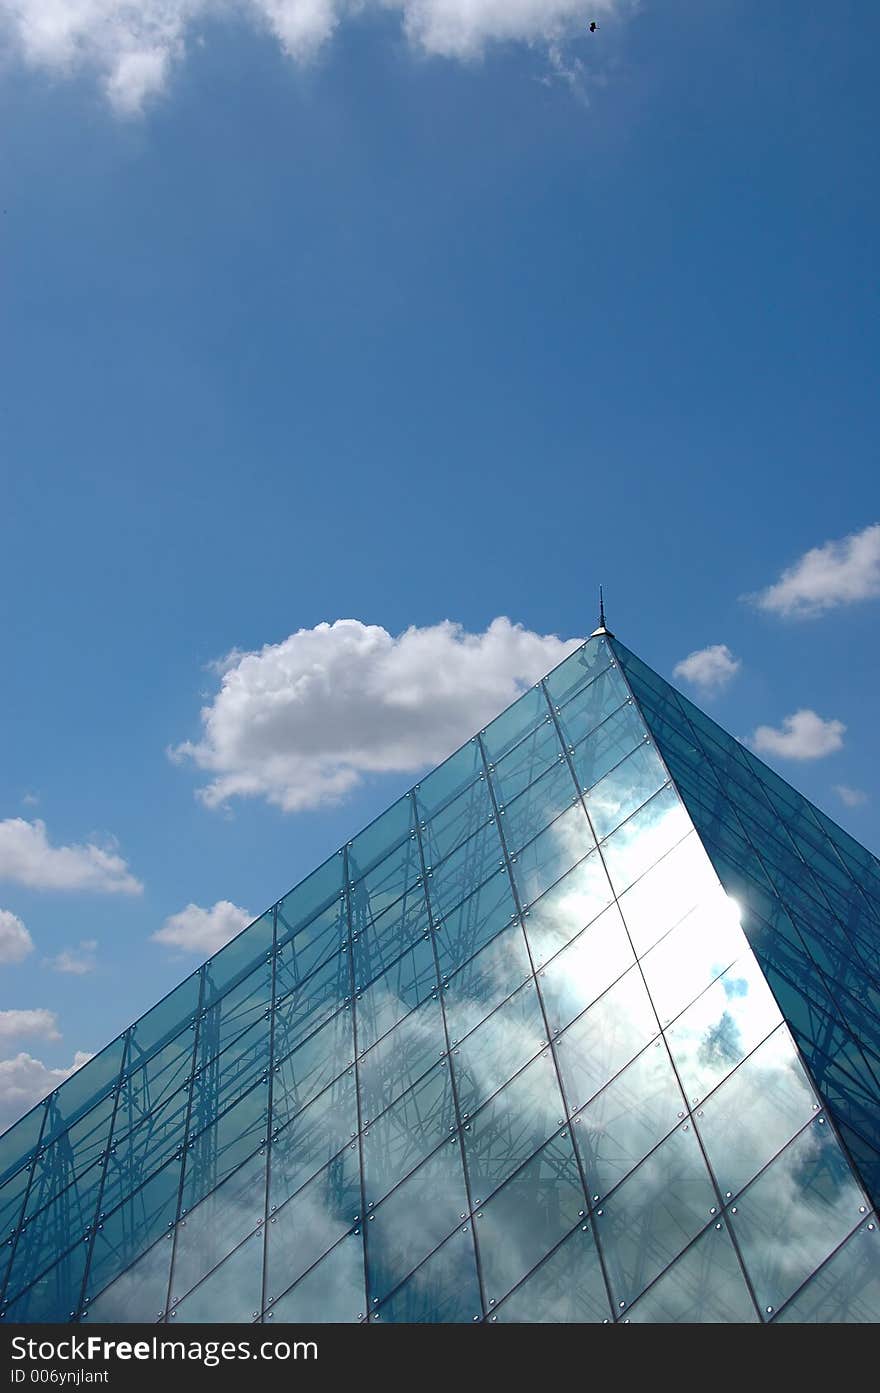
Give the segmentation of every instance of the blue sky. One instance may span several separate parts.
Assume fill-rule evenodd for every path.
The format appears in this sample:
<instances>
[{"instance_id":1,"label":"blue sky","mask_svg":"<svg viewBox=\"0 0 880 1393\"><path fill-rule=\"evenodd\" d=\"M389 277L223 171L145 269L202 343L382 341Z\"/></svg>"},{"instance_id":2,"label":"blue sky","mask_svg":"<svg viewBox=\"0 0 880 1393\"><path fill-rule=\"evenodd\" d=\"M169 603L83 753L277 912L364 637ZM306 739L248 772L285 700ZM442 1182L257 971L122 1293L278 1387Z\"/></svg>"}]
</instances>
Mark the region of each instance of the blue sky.
<instances>
[{"instance_id":1,"label":"blue sky","mask_svg":"<svg viewBox=\"0 0 880 1393\"><path fill-rule=\"evenodd\" d=\"M560 643L594 627L596 585L605 582L611 627L665 676L690 654L725 645L675 679L733 733L761 744L772 764L875 851L879 851L880 501L877 479L877 49L880 14L862 4L807 11L795 5L527 1L503 14L486 0L398 0L389 7L301 0L255 6L147 2L142 32L126 33L115 0L62 0L58 32L21 30L9 0L0 0L0 116L10 136L1 152L3 669L0 777L0 1113L9 1119L83 1053L96 1050L207 954L197 946L263 909L418 777L420 750L435 762L563 653Z\"/></svg>"}]
</instances>

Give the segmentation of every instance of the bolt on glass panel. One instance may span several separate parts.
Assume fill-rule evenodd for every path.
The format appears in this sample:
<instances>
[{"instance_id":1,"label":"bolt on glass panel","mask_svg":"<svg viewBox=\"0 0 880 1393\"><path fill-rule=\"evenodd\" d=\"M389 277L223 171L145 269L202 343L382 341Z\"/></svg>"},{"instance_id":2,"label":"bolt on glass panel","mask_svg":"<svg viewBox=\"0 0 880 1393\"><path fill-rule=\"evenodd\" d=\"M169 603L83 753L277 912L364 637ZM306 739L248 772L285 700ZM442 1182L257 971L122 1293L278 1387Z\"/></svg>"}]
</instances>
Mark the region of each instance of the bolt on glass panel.
<instances>
[{"instance_id":1,"label":"bolt on glass panel","mask_svg":"<svg viewBox=\"0 0 880 1393\"><path fill-rule=\"evenodd\" d=\"M260 1313L263 1258L263 1234L259 1231L251 1235L217 1268L198 1286L169 1311L168 1320L176 1324L191 1323L251 1322Z\"/></svg>"},{"instance_id":2,"label":"bolt on glass panel","mask_svg":"<svg viewBox=\"0 0 880 1393\"><path fill-rule=\"evenodd\" d=\"M511 802L503 806L499 812L502 828L508 848L515 851L529 842L565 810L579 801L569 768L561 752L556 761L534 784L530 785Z\"/></svg>"},{"instance_id":3,"label":"bolt on glass panel","mask_svg":"<svg viewBox=\"0 0 880 1393\"><path fill-rule=\"evenodd\" d=\"M482 1308L470 1222L465 1222L386 1300L371 1309L371 1320L387 1323L456 1323L473 1322L482 1318Z\"/></svg>"},{"instance_id":4,"label":"bolt on glass panel","mask_svg":"<svg viewBox=\"0 0 880 1393\"><path fill-rule=\"evenodd\" d=\"M865 1217L867 1211L866 1200L853 1177L847 1160L823 1113L807 1125L752 1183L729 1209L730 1219L765 1320L774 1313Z\"/></svg>"},{"instance_id":5,"label":"bolt on glass panel","mask_svg":"<svg viewBox=\"0 0 880 1393\"><path fill-rule=\"evenodd\" d=\"M500 868L488 881L435 924L435 942L441 974L451 973L469 960L516 916L516 907L506 869Z\"/></svg>"},{"instance_id":6,"label":"bolt on glass panel","mask_svg":"<svg viewBox=\"0 0 880 1393\"><path fill-rule=\"evenodd\" d=\"M504 1323L516 1322L529 1323L604 1323L611 1317L608 1295L590 1224L584 1219L536 1269L531 1272L493 1312L491 1319Z\"/></svg>"},{"instance_id":7,"label":"bolt on glass panel","mask_svg":"<svg viewBox=\"0 0 880 1393\"><path fill-rule=\"evenodd\" d=\"M552 702L561 706L595 678L612 661L613 657L609 644L602 636L590 639L561 663L545 679L545 685Z\"/></svg>"},{"instance_id":8,"label":"bolt on glass panel","mask_svg":"<svg viewBox=\"0 0 880 1393\"><path fill-rule=\"evenodd\" d=\"M571 749L571 760L579 787L584 793L594 786L645 739L646 728L632 700L628 698L625 703L610 715L593 731Z\"/></svg>"},{"instance_id":9,"label":"bolt on glass panel","mask_svg":"<svg viewBox=\"0 0 880 1393\"><path fill-rule=\"evenodd\" d=\"M140 1189L128 1196L111 1212L107 1213L95 1235L86 1284L86 1295L93 1300L116 1277L131 1266L161 1235L168 1248L168 1263L170 1268L172 1229L177 1212L182 1159L176 1158L161 1171L152 1176Z\"/></svg>"},{"instance_id":10,"label":"bolt on glass panel","mask_svg":"<svg viewBox=\"0 0 880 1393\"><path fill-rule=\"evenodd\" d=\"M367 1215L368 1292L371 1309L390 1293L448 1236L459 1226L470 1225L459 1141L453 1136Z\"/></svg>"},{"instance_id":11,"label":"bolt on glass panel","mask_svg":"<svg viewBox=\"0 0 880 1393\"><path fill-rule=\"evenodd\" d=\"M537 967L545 963L589 925L613 902L614 896L600 853L594 850L544 894L525 910L524 921L530 950Z\"/></svg>"},{"instance_id":12,"label":"bolt on glass panel","mask_svg":"<svg viewBox=\"0 0 880 1393\"><path fill-rule=\"evenodd\" d=\"M535 1059L478 1111L463 1122L465 1150L474 1204L478 1205L495 1190L521 1165L526 1162L566 1120L552 1055L548 1050Z\"/></svg>"},{"instance_id":13,"label":"bolt on glass panel","mask_svg":"<svg viewBox=\"0 0 880 1393\"><path fill-rule=\"evenodd\" d=\"M455 1125L453 1094L448 1059L444 1058L382 1114L363 1128L363 1158L365 1191L368 1201L377 1202L396 1186L448 1137Z\"/></svg>"},{"instance_id":14,"label":"bolt on glass panel","mask_svg":"<svg viewBox=\"0 0 880 1393\"><path fill-rule=\"evenodd\" d=\"M589 685L563 704L555 702L554 707L565 742L569 746L575 746L584 740L629 698L629 693L626 684L617 667L609 667L595 677Z\"/></svg>"},{"instance_id":15,"label":"bolt on glass panel","mask_svg":"<svg viewBox=\"0 0 880 1393\"><path fill-rule=\"evenodd\" d=\"M532 973L522 927L518 921L508 924L483 948L454 973L442 981L446 1015L451 1039L461 1039L487 1017L491 1011L515 991Z\"/></svg>"},{"instance_id":16,"label":"bolt on glass panel","mask_svg":"<svg viewBox=\"0 0 880 1393\"><path fill-rule=\"evenodd\" d=\"M616 1309L623 1310L670 1264L719 1209L716 1194L693 1130L685 1122L640 1164L595 1212L598 1239L604 1254Z\"/></svg>"},{"instance_id":17,"label":"bolt on glass panel","mask_svg":"<svg viewBox=\"0 0 880 1393\"><path fill-rule=\"evenodd\" d=\"M269 1195L271 1208L276 1208L330 1162L357 1133L358 1125L354 1067L351 1067L281 1128L273 1121L269 1173Z\"/></svg>"},{"instance_id":18,"label":"bolt on glass panel","mask_svg":"<svg viewBox=\"0 0 880 1393\"><path fill-rule=\"evenodd\" d=\"M485 825L495 815L488 781L483 777L478 777L466 790L421 826L421 838L426 866L436 867Z\"/></svg>"},{"instance_id":19,"label":"bolt on glass panel","mask_svg":"<svg viewBox=\"0 0 880 1393\"><path fill-rule=\"evenodd\" d=\"M361 1196L357 1146L353 1143L335 1157L327 1167L316 1175L286 1203L270 1214L266 1235L266 1298L269 1303L282 1294L317 1262L345 1233L362 1227Z\"/></svg>"},{"instance_id":20,"label":"bolt on glass panel","mask_svg":"<svg viewBox=\"0 0 880 1393\"><path fill-rule=\"evenodd\" d=\"M556 1046L562 1080L570 1112L582 1107L659 1033L659 1027L638 967L633 967L557 1038Z\"/></svg>"},{"instance_id":21,"label":"bolt on glass panel","mask_svg":"<svg viewBox=\"0 0 880 1393\"><path fill-rule=\"evenodd\" d=\"M595 843L589 824L579 801L524 847L510 857L514 876L522 903L528 904L537 899L552 885L593 850Z\"/></svg>"},{"instance_id":22,"label":"bolt on glass panel","mask_svg":"<svg viewBox=\"0 0 880 1393\"><path fill-rule=\"evenodd\" d=\"M177 1225L174 1249L171 1289L172 1302L179 1300L228 1255L250 1233L262 1225L265 1213L266 1164L264 1155L257 1154L190 1211L182 1215Z\"/></svg>"},{"instance_id":23,"label":"bolt on glass panel","mask_svg":"<svg viewBox=\"0 0 880 1393\"><path fill-rule=\"evenodd\" d=\"M520 742L525 736L542 722L547 714L546 703L541 686L537 685L527 691L485 728L481 733L481 739L489 761L496 764L507 751Z\"/></svg>"},{"instance_id":24,"label":"bolt on glass panel","mask_svg":"<svg viewBox=\"0 0 880 1393\"><path fill-rule=\"evenodd\" d=\"M620 895L634 883L692 830L692 824L675 790L668 786L657 793L602 843L602 855L615 892Z\"/></svg>"},{"instance_id":25,"label":"bolt on glass panel","mask_svg":"<svg viewBox=\"0 0 880 1393\"><path fill-rule=\"evenodd\" d=\"M96 1299L86 1304L82 1315L92 1323L154 1323L165 1315L172 1249L170 1232L161 1238L99 1294Z\"/></svg>"},{"instance_id":26,"label":"bolt on glass panel","mask_svg":"<svg viewBox=\"0 0 880 1393\"><path fill-rule=\"evenodd\" d=\"M362 1231L347 1233L302 1279L267 1309L266 1321L282 1323L357 1323L366 1317L365 1275Z\"/></svg>"},{"instance_id":27,"label":"bolt on glass panel","mask_svg":"<svg viewBox=\"0 0 880 1393\"><path fill-rule=\"evenodd\" d=\"M454 1071L457 1083L459 1107L463 1115L468 1115L500 1088L521 1068L547 1045L546 1027L534 983L529 980L470 1033L461 1038L457 1034L462 1018L446 1004Z\"/></svg>"},{"instance_id":28,"label":"bolt on glass panel","mask_svg":"<svg viewBox=\"0 0 880 1393\"><path fill-rule=\"evenodd\" d=\"M785 1306L777 1318L780 1322L807 1323L877 1323L880 1319L880 1227L876 1214L872 1214L844 1243L841 1247L805 1284Z\"/></svg>"},{"instance_id":29,"label":"bolt on glass panel","mask_svg":"<svg viewBox=\"0 0 880 1393\"><path fill-rule=\"evenodd\" d=\"M439 1000L436 995L408 1015L376 1044L359 1056L358 1070L362 1112L365 1121L375 1118L428 1071L445 1052L445 1036L443 1018Z\"/></svg>"},{"instance_id":30,"label":"bolt on glass panel","mask_svg":"<svg viewBox=\"0 0 880 1393\"><path fill-rule=\"evenodd\" d=\"M548 711L539 726L495 764L490 763L489 770L499 804L506 805L516 798L524 789L533 783L549 768L557 762L562 752L555 726Z\"/></svg>"},{"instance_id":31,"label":"bolt on glass panel","mask_svg":"<svg viewBox=\"0 0 880 1393\"><path fill-rule=\"evenodd\" d=\"M725 1224L719 1221L710 1224L700 1237L676 1259L628 1310L628 1319L634 1323L753 1323L758 1321L758 1316Z\"/></svg>"},{"instance_id":32,"label":"bolt on glass panel","mask_svg":"<svg viewBox=\"0 0 880 1393\"><path fill-rule=\"evenodd\" d=\"M355 1006L359 1050L365 1050L383 1037L414 1009L428 1000L437 989L437 975L434 951L429 933L425 932L402 955L389 964L367 984L357 983ZM357 965L364 966L366 976L366 962Z\"/></svg>"}]
</instances>

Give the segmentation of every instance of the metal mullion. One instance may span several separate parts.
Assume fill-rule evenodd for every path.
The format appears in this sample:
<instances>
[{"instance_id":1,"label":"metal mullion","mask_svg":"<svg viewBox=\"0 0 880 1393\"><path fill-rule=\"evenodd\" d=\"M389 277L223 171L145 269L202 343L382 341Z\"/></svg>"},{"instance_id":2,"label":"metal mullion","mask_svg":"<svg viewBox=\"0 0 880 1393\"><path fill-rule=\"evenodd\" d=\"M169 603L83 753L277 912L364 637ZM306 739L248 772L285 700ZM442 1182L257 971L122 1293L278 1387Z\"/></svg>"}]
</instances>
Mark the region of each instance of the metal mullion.
<instances>
[{"instance_id":1,"label":"metal mullion","mask_svg":"<svg viewBox=\"0 0 880 1393\"><path fill-rule=\"evenodd\" d=\"M453 1062L443 991L443 981L436 939L436 923L428 884L429 876L425 862L421 822L417 815L415 822L416 835L429 921L429 927L445 1046L445 1056L450 1079L458 1145L460 1153L466 1196L467 1211L470 1216L471 1238L483 1313L487 1310L485 1286L480 1252L476 1239L472 1193L467 1155L463 1137L463 1121L459 1103L458 1088ZM494 815L497 821L497 808Z\"/></svg>"},{"instance_id":2,"label":"metal mullion","mask_svg":"<svg viewBox=\"0 0 880 1393\"><path fill-rule=\"evenodd\" d=\"M172 1241L172 1248L163 1316L167 1320L170 1308L174 1266L177 1244L178 1225L182 1202L188 1146L189 1127L191 1116L199 1043L205 994L206 971L207 963L200 968L199 993L193 1030L194 1035L193 1042L192 1059L181 1147L181 1164L175 1213L168 1235Z\"/></svg>"},{"instance_id":3,"label":"metal mullion","mask_svg":"<svg viewBox=\"0 0 880 1393\"><path fill-rule=\"evenodd\" d=\"M360 1235L362 1239L364 1294L364 1320L368 1316L370 1299L369 1290L368 1231L363 1136L363 1123L359 1060L357 993L354 959L354 927L351 902L351 884L349 874L349 843L340 852L343 858L343 894L347 927L347 943L343 945L343 951L347 951L349 968L350 1003L352 1015L352 1064L355 1080L356 1124L356 1143L358 1154L360 1205Z\"/></svg>"},{"instance_id":4,"label":"metal mullion","mask_svg":"<svg viewBox=\"0 0 880 1393\"><path fill-rule=\"evenodd\" d=\"M499 812L499 808L486 754L481 737L477 737L497 821L504 861L533 979L544 1024L545 1033L556 1075L564 1116L568 1123L566 1100L556 1049L537 975L535 964L524 923L524 907L521 901ZM585 1211L593 1233L609 1304L609 1312L613 1319L613 1294L605 1263L604 1255L599 1246L585 1174L579 1150L574 1135L570 1133L570 1139L584 1198ZM547 701L560 745L565 755L565 747L547 690L542 683L542 691Z\"/></svg>"},{"instance_id":5,"label":"metal mullion","mask_svg":"<svg viewBox=\"0 0 880 1393\"><path fill-rule=\"evenodd\" d=\"M83 1310L96 1236L102 1218L101 1207L108 1166L114 1139L115 1122L125 1080L127 1065L130 1057L132 1032L131 1027L126 1034L119 1074L117 1079L109 1128L98 1189L94 1222L92 1223L86 1260L76 1308L77 1315Z\"/></svg>"},{"instance_id":6,"label":"metal mullion","mask_svg":"<svg viewBox=\"0 0 880 1393\"><path fill-rule=\"evenodd\" d=\"M837 1244L817 1268L800 1284L772 1315L770 1323L777 1323L780 1316L785 1310L814 1280L855 1236L855 1234L872 1223L877 1224L878 1217L875 1209L870 1209L844 1238L841 1242Z\"/></svg>"}]
</instances>

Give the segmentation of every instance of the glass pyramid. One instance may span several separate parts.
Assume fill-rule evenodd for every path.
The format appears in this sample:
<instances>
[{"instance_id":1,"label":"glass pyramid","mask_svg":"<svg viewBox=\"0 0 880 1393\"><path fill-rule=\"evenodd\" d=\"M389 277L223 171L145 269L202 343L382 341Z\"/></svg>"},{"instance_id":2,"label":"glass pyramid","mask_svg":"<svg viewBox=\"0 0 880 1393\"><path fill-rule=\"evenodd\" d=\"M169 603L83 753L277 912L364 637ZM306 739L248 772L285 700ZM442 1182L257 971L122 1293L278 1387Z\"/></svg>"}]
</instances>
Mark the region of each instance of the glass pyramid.
<instances>
[{"instance_id":1,"label":"glass pyramid","mask_svg":"<svg viewBox=\"0 0 880 1393\"><path fill-rule=\"evenodd\" d=\"M656 1322L865 1321L880 1319L880 995L880 863L605 632L601 630L0 1138L1 1312L6 1321Z\"/></svg>"}]
</instances>

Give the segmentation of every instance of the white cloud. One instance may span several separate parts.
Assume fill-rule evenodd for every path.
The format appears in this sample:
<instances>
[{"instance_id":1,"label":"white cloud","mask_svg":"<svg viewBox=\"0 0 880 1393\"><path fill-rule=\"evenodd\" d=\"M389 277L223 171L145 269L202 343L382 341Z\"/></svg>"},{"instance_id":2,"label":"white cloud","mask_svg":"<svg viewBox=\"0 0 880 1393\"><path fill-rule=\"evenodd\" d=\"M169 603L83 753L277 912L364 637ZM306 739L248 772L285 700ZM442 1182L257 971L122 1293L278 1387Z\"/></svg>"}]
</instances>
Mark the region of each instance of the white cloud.
<instances>
[{"instance_id":1,"label":"white cloud","mask_svg":"<svg viewBox=\"0 0 880 1393\"><path fill-rule=\"evenodd\" d=\"M814 618L839 606L880 596L880 522L839 540L830 541L808 551L792 566L784 571L778 581L752 598L759 607L786 617Z\"/></svg>"},{"instance_id":2,"label":"white cloud","mask_svg":"<svg viewBox=\"0 0 880 1393\"><path fill-rule=\"evenodd\" d=\"M202 712L202 739L177 746L171 756L190 759L214 777L199 793L206 805L215 807L236 796L261 796L289 812L341 800L369 773L415 771L439 762L580 642L539 635L500 617L483 634L472 634L450 621L392 636L382 627L348 619L300 630L281 642L251 653L236 653L220 665L221 688Z\"/></svg>"},{"instance_id":3,"label":"white cloud","mask_svg":"<svg viewBox=\"0 0 880 1393\"><path fill-rule=\"evenodd\" d=\"M30 934L20 918L8 910L0 910L0 963L9 964L21 962L33 949L34 945Z\"/></svg>"},{"instance_id":4,"label":"white cloud","mask_svg":"<svg viewBox=\"0 0 880 1393\"><path fill-rule=\"evenodd\" d=\"M90 1059L90 1054L77 1051L72 1064L66 1068L50 1068L41 1061L24 1052L12 1058L0 1061L0 1130L9 1126Z\"/></svg>"},{"instance_id":5,"label":"white cloud","mask_svg":"<svg viewBox=\"0 0 880 1393\"><path fill-rule=\"evenodd\" d=\"M225 899L215 903L212 908L206 909L192 903L178 913L171 915L151 937L155 941L187 953L193 952L206 956L213 954L250 922L254 915Z\"/></svg>"},{"instance_id":6,"label":"white cloud","mask_svg":"<svg viewBox=\"0 0 880 1393\"><path fill-rule=\"evenodd\" d=\"M676 664L673 670L673 676L681 678L695 686L704 694L711 695L721 691L727 685L740 669L741 661L734 656L726 644L715 644L693 652Z\"/></svg>"},{"instance_id":7,"label":"white cloud","mask_svg":"<svg viewBox=\"0 0 880 1393\"><path fill-rule=\"evenodd\" d=\"M126 863L113 846L101 847L91 844L52 847L47 837L45 823L38 819L31 822L21 818L10 818L0 822L0 880L14 881L30 888L45 890L84 890L105 893L140 894L144 886L130 872Z\"/></svg>"},{"instance_id":8,"label":"white cloud","mask_svg":"<svg viewBox=\"0 0 880 1393\"><path fill-rule=\"evenodd\" d=\"M75 948L64 949L52 957L45 959L45 964L53 970L63 974L72 975L87 975L96 969L97 963L94 952L97 948L97 940L81 940Z\"/></svg>"},{"instance_id":9,"label":"white cloud","mask_svg":"<svg viewBox=\"0 0 880 1393\"><path fill-rule=\"evenodd\" d=\"M34 1009L13 1009L0 1011L0 1041L31 1036L52 1040L61 1038L57 1028L57 1019L56 1014L43 1008Z\"/></svg>"},{"instance_id":10,"label":"white cloud","mask_svg":"<svg viewBox=\"0 0 880 1393\"><path fill-rule=\"evenodd\" d=\"M307 63L348 19L371 9L377 16L395 11L412 48L425 54L466 61L479 58L490 45L519 43L543 48L553 68L560 68L561 43L577 38L588 39L583 0L141 0L137 5L128 0L0 0L0 22L25 65L65 77L83 71L96 75L113 109L123 115L139 112L147 101L166 89L174 65L184 59L188 35L204 41L197 28L201 22L238 15L271 34L288 58ZM635 8L633 0L593 0L590 15L602 16ZM593 54L603 52L593 38Z\"/></svg>"},{"instance_id":11,"label":"white cloud","mask_svg":"<svg viewBox=\"0 0 880 1393\"><path fill-rule=\"evenodd\" d=\"M757 752L798 760L810 760L820 758L839 750L843 744L843 735L847 727L837 719L824 720L810 709L803 709L784 718L781 729L763 725L756 729L750 743Z\"/></svg>"},{"instance_id":12,"label":"white cloud","mask_svg":"<svg viewBox=\"0 0 880 1393\"><path fill-rule=\"evenodd\" d=\"M849 808L854 808L865 804L868 800L868 795L865 791L843 784L834 785L834 791L845 805Z\"/></svg>"}]
</instances>

